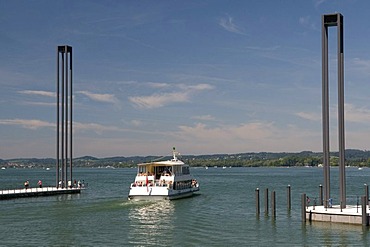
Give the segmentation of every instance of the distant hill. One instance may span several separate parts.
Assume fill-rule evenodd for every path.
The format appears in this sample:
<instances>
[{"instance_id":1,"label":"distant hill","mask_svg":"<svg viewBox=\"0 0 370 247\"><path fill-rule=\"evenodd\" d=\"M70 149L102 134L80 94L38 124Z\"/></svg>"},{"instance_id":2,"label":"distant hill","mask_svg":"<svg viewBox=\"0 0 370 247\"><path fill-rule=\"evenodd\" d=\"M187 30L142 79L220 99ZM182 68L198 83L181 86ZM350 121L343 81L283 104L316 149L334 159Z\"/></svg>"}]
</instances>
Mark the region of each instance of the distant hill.
<instances>
[{"instance_id":1,"label":"distant hill","mask_svg":"<svg viewBox=\"0 0 370 247\"><path fill-rule=\"evenodd\" d=\"M249 153L227 154L197 155L184 155L180 158L192 166L316 166L322 163L322 152L303 151L298 153L293 153L283 152L277 153L269 152ZM170 156L164 158L160 156L136 156L126 157L122 156L102 158L98 158L91 156L85 156L72 159L74 167L104 167L108 166L119 167L132 167L139 163L153 161L160 159L170 159ZM56 160L52 158L36 159L38 158L20 158L16 159L7 159L9 160L0 159L0 166L5 167L23 167L32 168L36 167L43 168L50 167L55 167ZM346 152L346 165L355 166L366 166L370 167L370 151L366 151L353 149L348 149ZM330 161L332 166L338 165L338 152L332 152Z\"/></svg>"}]
</instances>

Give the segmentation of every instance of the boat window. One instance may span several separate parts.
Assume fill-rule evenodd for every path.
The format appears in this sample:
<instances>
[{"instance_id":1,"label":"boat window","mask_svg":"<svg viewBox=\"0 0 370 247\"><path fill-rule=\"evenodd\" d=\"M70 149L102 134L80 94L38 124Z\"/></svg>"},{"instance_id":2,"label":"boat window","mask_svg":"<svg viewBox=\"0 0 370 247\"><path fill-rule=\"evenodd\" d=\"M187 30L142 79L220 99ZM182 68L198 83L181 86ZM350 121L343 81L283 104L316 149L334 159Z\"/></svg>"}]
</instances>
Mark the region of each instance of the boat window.
<instances>
[{"instance_id":1,"label":"boat window","mask_svg":"<svg viewBox=\"0 0 370 247\"><path fill-rule=\"evenodd\" d=\"M146 173L146 167L144 166L139 166L138 172L141 173Z\"/></svg>"},{"instance_id":2,"label":"boat window","mask_svg":"<svg viewBox=\"0 0 370 247\"><path fill-rule=\"evenodd\" d=\"M192 187L192 180L189 180L185 181L179 181L174 183L173 189L178 190L187 189Z\"/></svg>"},{"instance_id":3,"label":"boat window","mask_svg":"<svg viewBox=\"0 0 370 247\"><path fill-rule=\"evenodd\" d=\"M176 175L180 175L182 171L181 170L181 166L175 166L173 167L173 171Z\"/></svg>"},{"instance_id":4,"label":"boat window","mask_svg":"<svg viewBox=\"0 0 370 247\"><path fill-rule=\"evenodd\" d=\"M190 172L189 171L189 167L182 167L182 173L185 174L189 174Z\"/></svg>"}]
</instances>

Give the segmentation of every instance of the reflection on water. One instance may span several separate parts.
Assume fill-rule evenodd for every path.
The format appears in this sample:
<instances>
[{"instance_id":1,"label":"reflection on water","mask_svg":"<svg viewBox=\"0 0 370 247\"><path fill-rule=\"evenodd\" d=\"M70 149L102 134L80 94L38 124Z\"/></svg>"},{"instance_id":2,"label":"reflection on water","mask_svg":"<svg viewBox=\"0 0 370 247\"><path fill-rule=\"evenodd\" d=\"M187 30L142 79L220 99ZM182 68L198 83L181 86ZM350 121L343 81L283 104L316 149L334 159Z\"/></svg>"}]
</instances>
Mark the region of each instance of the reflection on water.
<instances>
[{"instance_id":1,"label":"reflection on water","mask_svg":"<svg viewBox=\"0 0 370 247\"><path fill-rule=\"evenodd\" d=\"M128 239L130 244L139 245L150 245L161 246L159 245L168 246L172 241L172 233L174 229L173 221L175 216L174 212L175 210L173 202L166 200L161 201L145 202L131 202L135 205L129 209L128 218L129 222Z\"/></svg>"},{"instance_id":2,"label":"reflection on water","mask_svg":"<svg viewBox=\"0 0 370 247\"><path fill-rule=\"evenodd\" d=\"M361 225L347 224L334 223L326 222L311 222L309 223L311 230L320 231L321 235L319 240L323 243L332 243L338 241L340 245L345 246L354 245L354 242L360 241L362 246L368 246L369 241L368 236L369 232L369 228ZM356 239L354 240L352 235L356 235Z\"/></svg>"}]
</instances>

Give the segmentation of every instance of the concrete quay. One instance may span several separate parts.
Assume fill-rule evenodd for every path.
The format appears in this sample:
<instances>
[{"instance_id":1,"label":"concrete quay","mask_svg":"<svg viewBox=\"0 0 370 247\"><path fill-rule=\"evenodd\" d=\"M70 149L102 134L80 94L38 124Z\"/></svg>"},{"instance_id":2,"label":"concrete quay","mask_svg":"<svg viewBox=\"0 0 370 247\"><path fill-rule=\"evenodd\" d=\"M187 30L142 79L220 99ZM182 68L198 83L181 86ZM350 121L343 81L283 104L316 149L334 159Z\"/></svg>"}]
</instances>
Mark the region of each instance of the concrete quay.
<instances>
[{"instance_id":1,"label":"concrete quay","mask_svg":"<svg viewBox=\"0 0 370 247\"><path fill-rule=\"evenodd\" d=\"M81 188L66 188L48 187L45 187L41 188L36 188L20 189L4 190L0 190L0 200L12 199L19 198L29 197L46 196L50 196L64 194L74 194L79 193L81 192Z\"/></svg>"},{"instance_id":2,"label":"concrete quay","mask_svg":"<svg viewBox=\"0 0 370 247\"><path fill-rule=\"evenodd\" d=\"M341 209L339 205L333 205L332 207L316 206L307 206L305 212L306 220L311 221L331 222L336 223L352 224L369 225L369 209L366 205L363 211L362 205L347 205L346 208Z\"/></svg>"}]
</instances>

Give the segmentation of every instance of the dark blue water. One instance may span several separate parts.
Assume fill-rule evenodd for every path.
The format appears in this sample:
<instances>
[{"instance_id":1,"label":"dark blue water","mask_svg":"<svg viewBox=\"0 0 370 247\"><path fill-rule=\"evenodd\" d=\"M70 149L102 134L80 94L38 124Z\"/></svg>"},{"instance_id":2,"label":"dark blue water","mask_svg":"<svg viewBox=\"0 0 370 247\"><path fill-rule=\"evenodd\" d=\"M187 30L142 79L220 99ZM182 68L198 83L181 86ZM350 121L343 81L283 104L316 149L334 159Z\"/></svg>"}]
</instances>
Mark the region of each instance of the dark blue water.
<instances>
[{"instance_id":1,"label":"dark blue water","mask_svg":"<svg viewBox=\"0 0 370 247\"><path fill-rule=\"evenodd\" d=\"M74 173L77 180L82 179L89 185L80 195L68 195L34 198L28 198L0 201L0 245L7 246L272 246L370 246L369 228L353 225L322 223L302 223L300 213L300 198L302 193L307 193L312 202L319 195L319 184L323 183L322 168L225 168L193 168L191 171L200 183L201 190L198 196L174 201L148 202L135 202L127 201L129 185L135 177L136 169L75 169ZM0 169L0 189L21 188L25 180L29 180L34 188L38 180L42 178L44 186L55 184L55 174L53 170L48 171L39 169ZM370 183L370 169L347 168L347 204L356 204L358 197L364 194L364 183ZM277 207L276 218L264 214L263 196L265 188L276 192ZM333 168L331 172L331 191L334 202L338 201L338 170ZM255 204L255 188L261 190L261 215L256 217ZM292 211L287 211L287 185L291 185L292 197Z\"/></svg>"}]
</instances>

